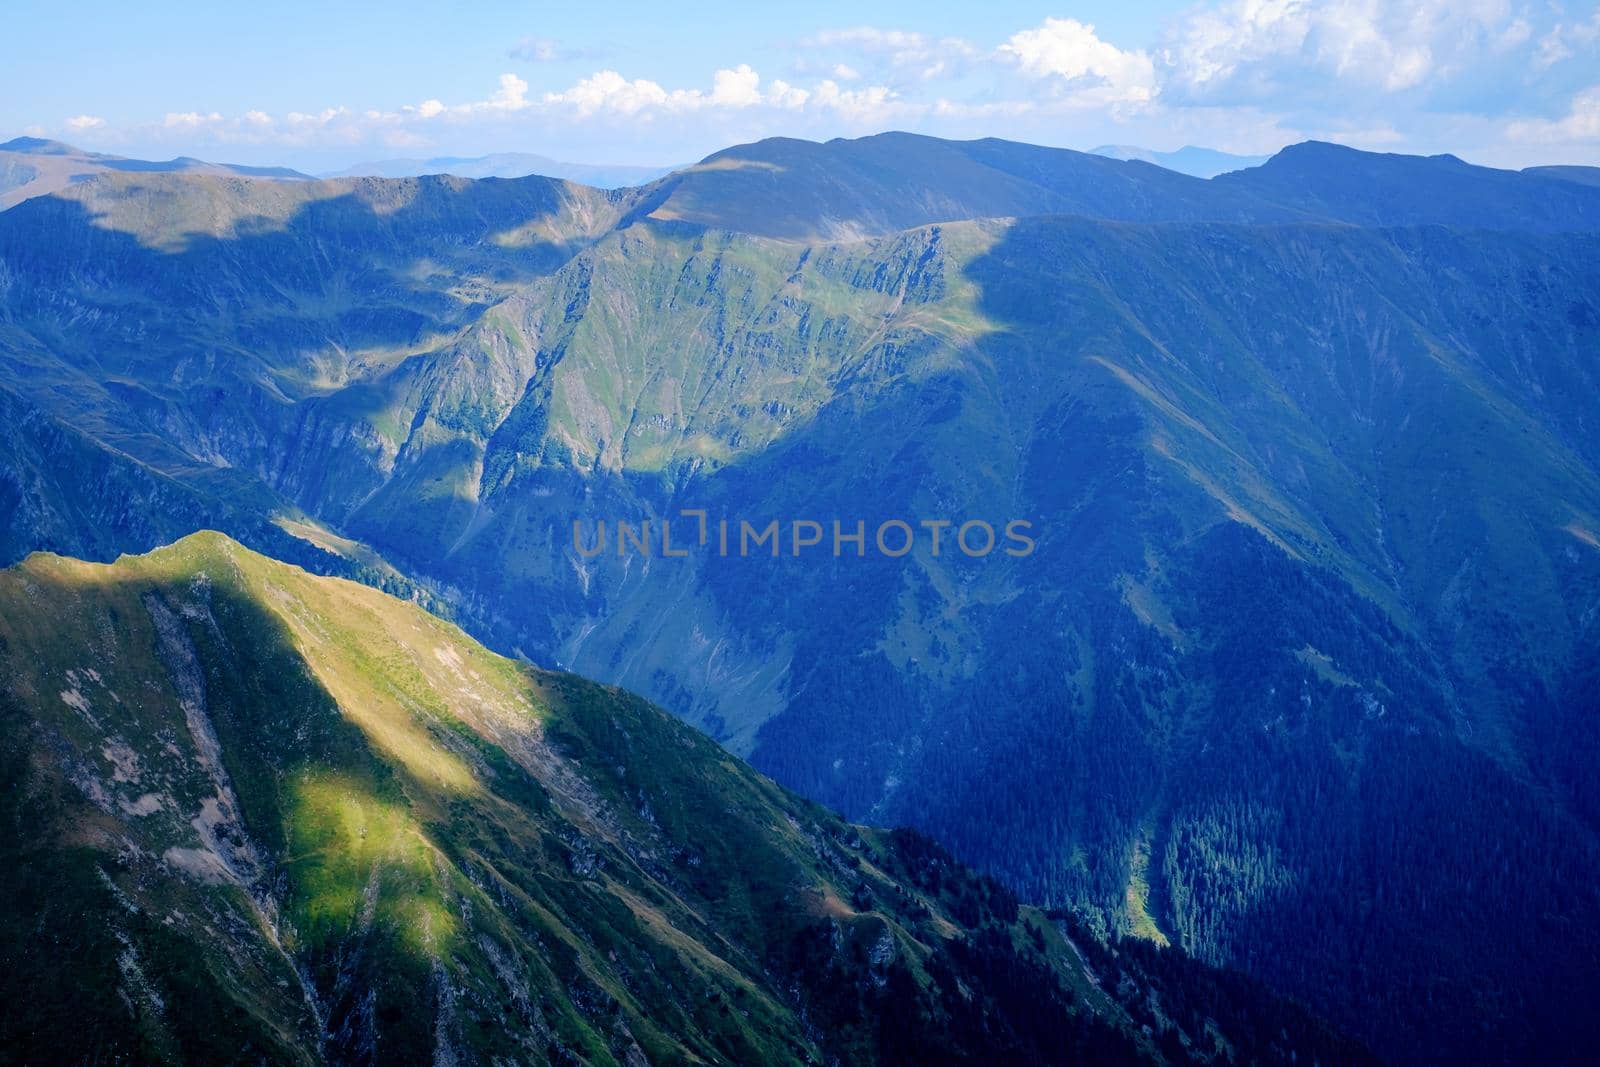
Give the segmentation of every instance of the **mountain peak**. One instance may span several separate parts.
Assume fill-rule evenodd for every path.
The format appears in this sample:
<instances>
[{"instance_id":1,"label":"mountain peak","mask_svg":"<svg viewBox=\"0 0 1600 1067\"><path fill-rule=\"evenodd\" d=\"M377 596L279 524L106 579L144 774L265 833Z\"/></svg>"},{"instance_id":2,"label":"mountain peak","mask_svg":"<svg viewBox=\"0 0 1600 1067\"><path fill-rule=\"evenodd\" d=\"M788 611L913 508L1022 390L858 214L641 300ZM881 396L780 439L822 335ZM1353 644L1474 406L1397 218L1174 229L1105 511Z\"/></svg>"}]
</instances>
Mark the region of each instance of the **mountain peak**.
<instances>
[{"instance_id":1,"label":"mountain peak","mask_svg":"<svg viewBox=\"0 0 1600 1067\"><path fill-rule=\"evenodd\" d=\"M20 136L0 144L0 152L40 155L84 155L83 150L59 141L29 136Z\"/></svg>"},{"instance_id":2,"label":"mountain peak","mask_svg":"<svg viewBox=\"0 0 1600 1067\"><path fill-rule=\"evenodd\" d=\"M1442 225L1488 229L1523 229L1542 232L1580 231L1600 227L1600 194L1577 183L1554 184L1527 174L1472 164L1450 154L1427 156L1373 152L1331 142L1310 140L1285 147L1261 166L1217 177L1215 184L1248 190L1267 201L1296 205L1326 218L1366 226Z\"/></svg>"},{"instance_id":3,"label":"mountain peak","mask_svg":"<svg viewBox=\"0 0 1600 1067\"><path fill-rule=\"evenodd\" d=\"M195 563L220 562L241 555L266 562L268 558L248 548L227 534L213 529L199 529L170 543L136 555L122 555L112 566L131 565L140 561L163 560L182 560ZM290 564L278 564L287 568Z\"/></svg>"},{"instance_id":4,"label":"mountain peak","mask_svg":"<svg viewBox=\"0 0 1600 1067\"><path fill-rule=\"evenodd\" d=\"M1092 150L1091 154L1119 160L1143 162L1195 177L1208 179L1221 174L1257 166L1265 162L1266 156L1241 155L1189 144L1170 152L1157 151L1130 145L1103 145Z\"/></svg>"},{"instance_id":5,"label":"mountain peak","mask_svg":"<svg viewBox=\"0 0 1600 1067\"><path fill-rule=\"evenodd\" d=\"M1310 161L1341 161L1364 160L1376 165L1386 162L1401 165L1418 165L1426 163L1445 164L1485 171L1495 169L1467 163L1454 154L1444 153L1429 155L1375 151L1329 141L1311 139L1285 146L1269 159L1268 163L1304 163Z\"/></svg>"}]
</instances>

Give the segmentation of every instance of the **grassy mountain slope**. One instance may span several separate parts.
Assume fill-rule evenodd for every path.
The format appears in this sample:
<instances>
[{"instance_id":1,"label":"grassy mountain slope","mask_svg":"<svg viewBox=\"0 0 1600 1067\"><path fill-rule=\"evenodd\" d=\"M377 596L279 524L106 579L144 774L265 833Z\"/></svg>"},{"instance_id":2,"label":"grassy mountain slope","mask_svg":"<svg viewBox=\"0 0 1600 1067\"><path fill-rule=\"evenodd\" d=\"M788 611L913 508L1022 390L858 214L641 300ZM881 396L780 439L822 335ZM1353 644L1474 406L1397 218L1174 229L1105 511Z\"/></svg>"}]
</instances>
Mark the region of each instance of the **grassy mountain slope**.
<instances>
[{"instance_id":1,"label":"grassy mountain slope","mask_svg":"<svg viewBox=\"0 0 1600 1067\"><path fill-rule=\"evenodd\" d=\"M1600 505L1584 383L1591 381L1593 238L1366 232L1348 228L1114 227L1066 220L920 230L864 244L790 249L758 239L636 228L601 243L503 307L505 317L449 351L451 389L419 400L390 478L341 523L468 593L486 634L661 698L789 783L856 814L917 821L1037 898L1073 904L1122 932L1145 928L1128 895L1136 887L1156 929L1212 960L1249 964L1415 1056L1433 1041L1430 1019L1478 1017L1499 1042L1561 1043L1561 985L1540 972L1553 932L1536 919L1489 944L1472 915L1430 920L1428 900L1473 876L1470 848L1441 865L1405 862L1440 834L1466 848L1472 837L1452 812L1519 811L1518 881L1485 883L1473 896L1486 910L1516 891L1580 924L1565 940L1574 966L1594 945L1592 895L1563 906L1564 885L1591 883L1594 828L1572 819L1573 776L1550 769L1547 736L1571 671L1593 657L1597 558L1585 536ZM732 516L1030 516L1044 532L1037 557L1016 563L913 556L904 561L575 561L570 518L666 516L679 506ZM534 367L522 397L468 386L502 347ZM1475 976L1379 1020L1360 1005L1383 989L1420 988L1461 973ZM1336 931L1338 969L1302 940L1313 915ZM1407 779L1457 775L1445 807L1409 793ZM1375 895L1387 899L1385 938L1362 939ZM1354 829L1397 814L1393 840L1373 844ZM1522 989L1537 988L1555 1015L1534 1017ZM1329 898L1314 889L1328 869L1349 883ZM1034 635L1012 655L1005 635ZM1296 765L1304 794L1281 776Z\"/></svg>"},{"instance_id":2,"label":"grassy mountain slope","mask_svg":"<svg viewBox=\"0 0 1600 1067\"><path fill-rule=\"evenodd\" d=\"M1514 230L1575 231L1600 226L1600 196L1593 188L1531 172L1522 173L1472 166L1452 157L1412 157L1361 152L1334 144L1307 142L1286 148L1263 164L1205 180L1145 162L989 139L955 142L901 132L821 143L777 137L724 150L662 180L645 191L636 210L650 217L797 241L853 240L939 222L984 218L1069 214L1116 221L1276 223L1299 221L1339 222L1367 226L1450 225Z\"/></svg>"},{"instance_id":3,"label":"grassy mountain slope","mask_svg":"<svg viewBox=\"0 0 1600 1067\"><path fill-rule=\"evenodd\" d=\"M1111 160L994 142L953 144L897 135L848 143L762 142L637 192L609 199L550 183L372 182L333 186L250 232L251 188L183 178L125 188L101 181L0 214L0 349L10 386L53 421L187 486L203 471L260 483L263 498L361 541L423 581L490 644L636 689L697 724L784 782L855 817L915 822L1038 901L1072 908L1104 932L1160 937L1293 991L1405 1061L1556 1061L1582 1050L1600 919L1591 680L1600 657L1600 457L1594 432L1599 279L1587 187L1568 181L1310 145L1214 183ZM578 559L570 522L669 517L685 506L737 519L1030 518L1041 535L1034 557L977 561L920 550L900 560ZM147 547L162 528L123 508L83 548ZM32 451L13 461L40 498L93 515ZM38 524L19 508L9 544L73 549L74 521ZM186 238L225 193L227 225ZM1089 212L939 224L932 218Z\"/></svg>"},{"instance_id":4,"label":"grassy mountain slope","mask_svg":"<svg viewBox=\"0 0 1600 1067\"><path fill-rule=\"evenodd\" d=\"M0 211L29 198L53 193L98 174L124 172L210 174L297 181L308 180L307 175L282 167L256 167L212 163L188 157L181 157L162 162L141 160L85 151L61 142L32 137L18 137L0 144Z\"/></svg>"},{"instance_id":5,"label":"grassy mountain slope","mask_svg":"<svg viewBox=\"0 0 1600 1067\"><path fill-rule=\"evenodd\" d=\"M62 419L159 477L206 481L237 471L237 480L288 486L298 473L284 470L277 441L286 431L319 440L331 451L342 443L316 424L297 426L299 402L330 393L358 394L367 381L450 339L521 284L557 268L617 219L614 196L544 178L477 182L447 178L280 183L192 176L126 174L100 177L2 214L0 361L7 385L50 417ZM37 540L28 545L89 553L91 545ZM234 506L245 507L248 493L235 493Z\"/></svg>"},{"instance_id":6,"label":"grassy mountain slope","mask_svg":"<svg viewBox=\"0 0 1600 1067\"><path fill-rule=\"evenodd\" d=\"M1158 959L1111 952L1077 934L1104 977L1092 978L1068 930L966 871L923 838L856 828L780 789L637 697L493 656L449 624L361 585L311 576L208 533L106 566L41 555L0 576L1 852L4 1059L26 1061L283 1062L962 1062L999 1056L1020 1062L1355 1061L1361 1053L1298 1013L1221 976L1173 971Z\"/></svg>"},{"instance_id":7,"label":"grassy mountain slope","mask_svg":"<svg viewBox=\"0 0 1600 1067\"><path fill-rule=\"evenodd\" d=\"M932 223L964 219L1047 214L1079 214L1112 219L1288 219L1300 216L1296 210L1261 203L1248 193L1211 186L1207 182L1149 164L989 139L960 143L902 132L820 143L778 137L725 150L656 183L654 196L640 207L654 217L792 240L852 240Z\"/></svg>"}]
</instances>

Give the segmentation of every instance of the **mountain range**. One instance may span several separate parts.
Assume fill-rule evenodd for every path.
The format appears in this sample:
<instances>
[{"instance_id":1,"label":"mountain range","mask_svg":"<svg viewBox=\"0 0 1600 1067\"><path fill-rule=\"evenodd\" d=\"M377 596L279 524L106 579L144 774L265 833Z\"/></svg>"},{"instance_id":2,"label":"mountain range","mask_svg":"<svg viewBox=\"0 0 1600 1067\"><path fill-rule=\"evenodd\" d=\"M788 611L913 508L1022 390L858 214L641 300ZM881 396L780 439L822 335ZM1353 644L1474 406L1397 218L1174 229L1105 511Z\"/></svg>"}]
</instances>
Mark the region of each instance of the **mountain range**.
<instances>
[{"instance_id":1,"label":"mountain range","mask_svg":"<svg viewBox=\"0 0 1600 1067\"><path fill-rule=\"evenodd\" d=\"M518 178L536 174L606 189L644 185L671 172L674 168L565 162L530 153L496 153L478 157L401 158L360 163L321 176L331 178L372 176L394 178L441 174L472 178Z\"/></svg>"},{"instance_id":2,"label":"mountain range","mask_svg":"<svg viewBox=\"0 0 1600 1067\"><path fill-rule=\"evenodd\" d=\"M309 176L285 167L260 167L212 163L190 157L179 157L165 161L148 161L85 151L61 142L34 137L18 137L0 144L0 211L25 199L57 191L69 184L108 172L210 174L282 180L306 180Z\"/></svg>"},{"instance_id":3,"label":"mountain range","mask_svg":"<svg viewBox=\"0 0 1600 1067\"><path fill-rule=\"evenodd\" d=\"M732 148L640 187L607 192L557 179L361 178L285 182L209 174L105 172L0 212L0 402L14 431L0 446L3 561L41 549L104 561L214 527L267 554L376 585L445 614L497 652L625 687L659 703L781 783L852 819L914 826L1092 943L1241 971L1398 1062L1580 1062L1599 1037L1588 1017L1600 944L1600 798L1592 772L1600 675L1600 459L1593 401L1600 371L1600 187L1565 169L1513 172L1308 142L1209 181L1142 162L1018 144L888 135L822 144L780 138ZM1024 557L943 552L668 556L578 551L572 527L679 520L686 509L737 522L1029 521L1037 549ZM327 943L309 957L318 996L339 986Z\"/></svg>"}]
</instances>

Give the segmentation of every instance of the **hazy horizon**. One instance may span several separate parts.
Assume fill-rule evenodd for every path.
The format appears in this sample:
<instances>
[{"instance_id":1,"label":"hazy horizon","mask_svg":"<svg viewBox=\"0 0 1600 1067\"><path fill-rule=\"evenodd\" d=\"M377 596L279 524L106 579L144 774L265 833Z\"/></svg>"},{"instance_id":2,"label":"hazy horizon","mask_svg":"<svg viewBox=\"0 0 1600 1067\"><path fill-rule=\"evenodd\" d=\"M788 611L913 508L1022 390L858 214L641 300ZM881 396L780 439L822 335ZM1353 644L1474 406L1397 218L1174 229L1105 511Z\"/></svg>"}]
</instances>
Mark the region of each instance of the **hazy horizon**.
<instances>
[{"instance_id":1,"label":"hazy horizon","mask_svg":"<svg viewBox=\"0 0 1600 1067\"><path fill-rule=\"evenodd\" d=\"M861 8L825 1L789 11L754 11L724 3L703 5L693 18L633 3L601 29L577 12L496 2L441 20L423 5L290 5L268 26L246 10L129 11L107 3L9 12L10 57L0 77L0 129L143 159L179 156L324 172L374 160L526 152L563 160L656 168L773 135L822 140L896 129L962 140L985 136L1080 150L1116 144L1167 152L1188 145L1257 156L1309 138L1410 155L1449 153L1499 167L1600 163L1600 13L1593 5L1253 4L1238 0L1118 6L1099 0L1067 7L1009 2L953 12L900 2Z\"/></svg>"},{"instance_id":2,"label":"hazy horizon","mask_svg":"<svg viewBox=\"0 0 1600 1067\"><path fill-rule=\"evenodd\" d=\"M162 163L181 158L193 158L207 163L255 168L285 168L313 177L349 176L368 166L445 161L471 163L494 158L524 156L572 167L600 170L649 171L667 172L693 165L715 153L768 139L722 144L696 155L671 162L663 160L624 160L602 156L577 158L531 148L500 148L482 151L374 151L302 166L296 165L289 154L277 156L255 152L229 154L227 145L205 154L201 150L146 152L97 149L70 137L43 137L89 153ZM1270 158L1293 144L1317 140L1364 150L1405 155L1454 155L1470 164L1516 170L1545 166L1600 166L1600 161L1588 159L1546 159L1517 166L1490 162L1448 149L1426 153L1390 148L1371 149L1330 138L1307 138L1255 153L1230 152L1210 145L1186 144L1163 147L1131 142L1105 142L1092 144L1053 144L1009 138L997 138L1023 144L1101 155L1112 149L1130 149L1156 156L1174 156L1189 150L1259 160ZM886 134L912 131L885 129L834 138L793 137L816 144L832 140L858 140ZM8 134L0 130L0 145L24 137L42 137L39 133ZM958 142L985 139L981 137L941 138ZM790 137L785 134L772 134L772 138Z\"/></svg>"}]
</instances>

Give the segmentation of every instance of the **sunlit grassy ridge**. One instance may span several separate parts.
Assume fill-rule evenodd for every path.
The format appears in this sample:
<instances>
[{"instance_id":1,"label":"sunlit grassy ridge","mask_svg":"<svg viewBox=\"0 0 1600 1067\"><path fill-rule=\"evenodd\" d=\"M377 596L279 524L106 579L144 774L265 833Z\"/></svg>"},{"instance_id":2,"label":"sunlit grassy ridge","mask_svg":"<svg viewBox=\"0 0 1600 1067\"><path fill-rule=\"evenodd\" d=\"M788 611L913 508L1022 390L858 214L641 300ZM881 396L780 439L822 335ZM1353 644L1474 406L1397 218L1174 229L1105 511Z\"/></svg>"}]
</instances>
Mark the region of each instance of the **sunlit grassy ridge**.
<instances>
[{"instance_id":1,"label":"sunlit grassy ridge","mask_svg":"<svg viewBox=\"0 0 1600 1067\"><path fill-rule=\"evenodd\" d=\"M357 583L316 577L248 551L219 534L199 533L164 549L104 566L38 554L0 578L4 801L0 822L4 1031L8 1044L168 1061L410 1062L440 1058L616 1062L900 1062L937 1052L959 1060L996 1049L1047 1062L1098 1050L1116 1060L1155 1056L1112 1002L1090 990L1066 933L917 837L863 830L794 797L640 699L569 676L544 673L488 652L448 623ZM68 1011L93 1022L81 1032L62 1029ZM39 939L78 948L32 953Z\"/></svg>"}]
</instances>

